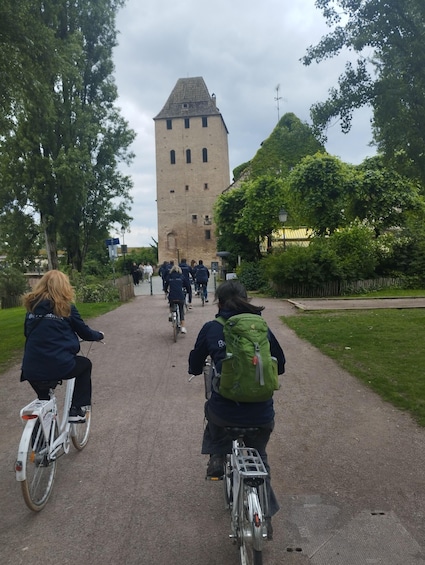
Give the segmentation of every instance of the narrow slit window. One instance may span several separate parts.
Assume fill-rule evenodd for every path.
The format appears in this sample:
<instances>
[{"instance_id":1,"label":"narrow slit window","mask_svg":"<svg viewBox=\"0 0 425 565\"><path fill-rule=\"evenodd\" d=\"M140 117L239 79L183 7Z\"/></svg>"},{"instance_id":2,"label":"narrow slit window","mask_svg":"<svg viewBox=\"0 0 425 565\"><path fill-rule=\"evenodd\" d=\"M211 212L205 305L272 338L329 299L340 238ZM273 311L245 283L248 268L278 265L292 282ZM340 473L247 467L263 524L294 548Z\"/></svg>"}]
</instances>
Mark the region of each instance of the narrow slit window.
<instances>
[{"instance_id":1,"label":"narrow slit window","mask_svg":"<svg viewBox=\"0 0 425 565\"><path fill-rule=\"evenodd\" d=\"M171 119L167 119L166 122L166 124L167 130L171 130L172 128L172 121Z\"/></svg>"},{"instance_id":2,"label":"narrow slit window","mask_svg":"<svg viewBox=\"0 0 425 565\"><path fill-rule=\"evenodd\" d=\"M205 240L210 240L211 238L211 230L207 229L206 231L205 229Z\"/></svg>"},{"instance_id":3,"label":"narrow slit window","mask_svg":"<svg viewBox=\"0 0 425 565\"><path fill-rule=\"evenodd\" d=\"M171 150L170 153L170 162L172 165L176 163L176 161L175 150Z\"/></svg>"},{"instance_id":4,"label":"narrow slit window","mask_svg":"<svg viewBox=\"0 0 425 565\"><path fill-rule=\"evenodd\" d=\"M207 148L203 148L202 151L202 159L204 163L208 162L208 152Z\"/></svg>"},{"instance_id":5,"label":"narrow slit window","mask_svg":"<svg viewBox=\"0 0 425 565\"><path fill-rule=\"evenodd\" d=\"M186 163L190 164L191 162L191 151L192 150L188 149L186 151Z\"/></svg>"},{"instance_id":6,"label":"narrow slit window","mask_svg":"<svg viewBox=\"0 0 425 565\"><path fill-rule=\"evenodd\" d=\"M189 129L190 127L190 120L189 118L185 118L184 122L185 126L185 129Z\"/></svg>"},{"instance_id":7,"label":"narrow slit window","mask_svg":"<svg viewBox=\"0 0 425 565\"><path fill-rule=\"evenodd\" d=\"M208 118L206 117L202 117L202 127L208 127Z\"/></svg>"}]
</instances>

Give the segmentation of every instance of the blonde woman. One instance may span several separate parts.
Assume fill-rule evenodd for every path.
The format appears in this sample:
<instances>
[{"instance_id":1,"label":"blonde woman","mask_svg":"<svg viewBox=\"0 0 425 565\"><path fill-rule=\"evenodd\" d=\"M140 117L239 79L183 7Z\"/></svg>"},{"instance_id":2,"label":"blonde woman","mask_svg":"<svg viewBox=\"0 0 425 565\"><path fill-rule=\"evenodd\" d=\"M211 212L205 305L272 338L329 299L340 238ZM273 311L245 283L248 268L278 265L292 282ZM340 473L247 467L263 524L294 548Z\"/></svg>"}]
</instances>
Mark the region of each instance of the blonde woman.
<instances>
[{"instance_id":1,"label":"blonde woman","mask_svg":"<svg viewBox=\"0 0 425 565\"><path fill-rule=\"evenodd\" d=\"M52 381L64 380L76 377L74 393L69 418L70 422L78 423L85 421L85 413L82 407L90 405L92 388L91 381L92 362L88 358L77 355L80 350L79 338L88 341L101 341L105 335L101 332L92 330L83 320L74 304L74 290L67 275L57 270L51 270L44 275L32 290L23 297L23 303L27 311L24 326L26 340L22 366L21 381L28 381L41 400L49 399L49 389Z\"/></svg>"}]
</instances>

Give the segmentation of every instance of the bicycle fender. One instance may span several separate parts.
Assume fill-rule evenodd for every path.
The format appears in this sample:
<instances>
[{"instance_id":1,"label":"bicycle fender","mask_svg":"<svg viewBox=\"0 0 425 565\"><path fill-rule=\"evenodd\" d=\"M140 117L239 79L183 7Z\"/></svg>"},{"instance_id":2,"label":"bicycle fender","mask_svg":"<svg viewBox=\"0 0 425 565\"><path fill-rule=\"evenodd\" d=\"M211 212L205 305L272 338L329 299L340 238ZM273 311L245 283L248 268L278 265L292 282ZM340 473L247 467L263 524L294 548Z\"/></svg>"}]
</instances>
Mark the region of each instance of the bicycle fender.
<instances>
[{"instance_id":1,"label":"bicycle fender","mask_svg":"<svg viewBox=\"0 0 425 565\"><path fill-rule=\"evenodd\" d=\"M24 481L26 479L24 467L23 462L26 458L26 452L25 448L28 445L32 435L37 418L27 421L26 425L22 434L19 446L18 451L17 459L15 464L16 480L20 482Z\"/></svg>"}]
</instances>

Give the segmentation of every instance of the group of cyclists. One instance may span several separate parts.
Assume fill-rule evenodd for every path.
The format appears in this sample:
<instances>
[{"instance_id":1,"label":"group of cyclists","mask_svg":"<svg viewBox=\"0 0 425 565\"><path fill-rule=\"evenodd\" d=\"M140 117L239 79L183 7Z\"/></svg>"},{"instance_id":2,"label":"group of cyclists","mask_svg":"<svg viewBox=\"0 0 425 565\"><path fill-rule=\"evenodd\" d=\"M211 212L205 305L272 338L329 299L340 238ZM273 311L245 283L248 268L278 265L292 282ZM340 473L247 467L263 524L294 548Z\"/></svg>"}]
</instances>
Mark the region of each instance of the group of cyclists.
<instances>
[{"instance_id":1,"label":"group of cyclists","mask_svg":"<svg viewBox=\"0 0 425 565\"><path fill-rule=\"evenodd\" d=\"M78 336L84 340L99 341L104 337L103 332L94 330L85 324L74 304L74 291L66 274L53 269L43 276L32 291L23 296L26 309L25 328L26 345L22 364L21 380L29 382L40 399L47 399L52 379L68 379L76 376L76 381L69 421L76 423L85 421L85 414L82 406L91 404L91 363L86 357L80 357ZM227 426L241 426L249 429L256 428L255 434L249 439L250 445L258 450L269 471L266 447L274 425L274 414L273 397L264 402L234 402L214 391L204 407L206 422L201 452L209 455L207 477L222 477L223 471L224 455L231 450L231 439L226 432ZM185 290L188 295L189 309L192 301L192 281L196 292L204 292L208 301L207 286L210 273L201 260L196 266L189 266L183 258L177 266L172 263L162 265L160 269L164 291L168 293L169 303L178 302L180 310L182 323L181 333L187 333L184 324ZM222 324L213 319L202 326L189 357L189 374L202 374L206 358L210 357L216 368L220 372L221 362L227 356ZM260 314L263 308L251 305L244 286L238 280L228 280L219 285L214 295L219 308L216 315L226 319L240 313ZM268 335L272 355L277 359L279 375L284 372L285 364L284 352L270 329ZM268 538L272 537L271 518L280 507L270 487L270 514L268 518Z\"/></svg>"},{"instance_id":2,"label":"group of cyclists","mask_svg":"<svg viewBox=\"0 0 425 565\"><path fill-rule=\"evenodd\" d=\"M192 309L192 299L193 295L192 288L192 283L196 295L202 294L205 302L208 302L208 281L210 276L210 272L200 259L197 265L193 261L190 266L184 257L177 266L174 261L164 262L158 270L163 282L163 289L168 298L171 313L173 305L177 304L179 309L181 324L181 333L186 334L185 317L184 307L187 296L188 309Z\"/></svg>"}]
</instances>

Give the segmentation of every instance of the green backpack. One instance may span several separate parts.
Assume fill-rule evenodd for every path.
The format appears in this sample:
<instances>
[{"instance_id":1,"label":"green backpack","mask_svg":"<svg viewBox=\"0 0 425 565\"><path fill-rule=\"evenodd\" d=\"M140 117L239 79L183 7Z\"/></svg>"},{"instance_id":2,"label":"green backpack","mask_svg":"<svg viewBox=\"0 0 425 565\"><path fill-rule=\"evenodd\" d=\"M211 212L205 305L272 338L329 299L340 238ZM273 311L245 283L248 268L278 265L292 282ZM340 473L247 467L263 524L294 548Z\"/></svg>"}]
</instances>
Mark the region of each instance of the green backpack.
<instances>
[{"instance_id":1,"label":"green backpack","mask_svg":"<svg viewBox=\"0 0 425 565\"><path fill-rule=\"evenodd\" d=\"M255 314L239 314L226 319L217 316L216 320L223 325L227 357L223 360L218 391L223 397L239 402L259 402L269 400L273 395L274 391L279 389L277 359L271 356L267 322L260 316Z\"/></svg>"}]
</instances>

